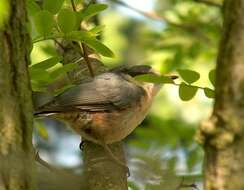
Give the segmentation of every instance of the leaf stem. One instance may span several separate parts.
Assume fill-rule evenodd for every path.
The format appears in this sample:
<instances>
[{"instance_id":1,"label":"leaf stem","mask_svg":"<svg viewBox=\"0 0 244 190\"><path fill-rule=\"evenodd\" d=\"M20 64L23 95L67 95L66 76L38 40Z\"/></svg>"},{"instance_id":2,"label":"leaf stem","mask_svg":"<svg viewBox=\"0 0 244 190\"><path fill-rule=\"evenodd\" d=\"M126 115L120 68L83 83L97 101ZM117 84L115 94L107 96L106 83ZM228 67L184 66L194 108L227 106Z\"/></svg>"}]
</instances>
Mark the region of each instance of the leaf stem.
<instances>
[{"instance_id":1,"label":"leaf stem","mask_svg":"<svg viewBox=\"0 0 244 190\"><path fill-rule=\"evenodd\" d=\"M83 52L83 56L86 63L91 76L92 77L94 77L94 73L91 62L90 63L89 57L88 50L85 44L80 42L78 42L82 52ZM74 2L74 0L71 0L72 8L74 12L77 12L76 6ZM81 27L80 25L80 29L82 29Z\"/></svg>"}]
</instances>

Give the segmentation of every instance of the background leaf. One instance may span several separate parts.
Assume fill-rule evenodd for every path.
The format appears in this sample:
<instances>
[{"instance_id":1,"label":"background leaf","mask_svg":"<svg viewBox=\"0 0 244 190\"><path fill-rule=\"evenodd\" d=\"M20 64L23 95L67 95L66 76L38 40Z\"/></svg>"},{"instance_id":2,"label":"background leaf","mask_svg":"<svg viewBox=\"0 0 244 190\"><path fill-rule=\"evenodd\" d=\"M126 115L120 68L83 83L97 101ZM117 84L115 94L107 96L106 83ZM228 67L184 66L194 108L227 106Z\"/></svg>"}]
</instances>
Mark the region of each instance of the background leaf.
<instances>
[{"instance_id":1,"label":"background leaf","mask_svg":"<svg viewBox=\"0 0 244 190\"><path fill-rule=\"evenodd\" d=\"M27 6L28 14L31 16L35 15L35 14L41 10L40 6L34 1L30 0L28 1L27 2Z\"/></svg>"},{"instance_id":2,"label":"background leaf","mask_svg":"<svg viewBox=\"0 0 244 190\"><path fill-rule=\"evenodd\" d=\"M102 55L106 57L113 57L115 56L113 52L111 51L113 50L111 50L101 42L98 40L94 38L92 40L92 38L90 39L84 39L84 42L90 47L95 50Z\"/></svg>"},{"instance_id":3,"label":"background leaf","mask_svg":"<svg viewBox=\"0 0 244 190\"><path fill-rule=\"evenodd\" d=\"M50 76L54 79L58 78L59 76L65 74L70 71L78 67L78 63L70 63L65 65L64 65L50 72Z\"/></svg>"},{"instance_id":4,"label":"background leaf","mask_svg":"<svg viewBox=\"0 0 244 190\"><path fill-rule=\"evenodd\" d=\"M76 23L76 19L75 12L72 11L67 9L63 9L59 12L58 16L57 21L58 19L58 24L60 28L62 31L62 32L66 33L70 32L75 29Z\"/></svg>"},{"instance_id":5,"label":"background leaf","mask_svg":"<svg viewBox=\"0 0 244 190\"><path fill-rule=\"evenodd\" d=\"M94 16L100 12L104 10L108 7L106 4L90 4L88 7L82 10L78 13L78 17L82 20L86 20Z\"/></svg>"},{"instance_id":6,"label":"background leaf","mask_svg":"<svg viewBox=\"0 0 244 190\"><path fill-rule=\"evenodd\" d=\"M44 0L43 3L43 7L44 9L49 11L54 14L56 14L61 8L63 4L64 0Z\"/></svg>"},{"instance_id":7,"label":"background leaf","mask_svg":"<svg viewBox=\"0 0 244 190\"><path fill-rule=\"evenodd\" d=\"M33 69L41 69L46 70L52 67L62 60L63 59L59 56L56 56L52 57L43 61L40 62L32 65L30 66L32 70Z\"/></svg>"},{"instance_id":8,"label":"background leaf","mask_svg":"<svg viewBox=\"0 0 244 190\"><path fill-rule=\"evenodd\" d=\"M179 69L177 70L182 79L189 84L190 84L197 81L200 77L200 74L198 72L190 70L184 69L185 70L181 69Z\"/></svg>"},{"instance_id":9,"label":"background leaf","mask_svg":"<svg viewBox=\"0 0 244 190\"><path fill-rule=\"evenodd\" d=\"M217 70L214 69L210 71L208 76L210 81L213 86L215 86L215 71Z\"/></svg>"},{"instance_id":10,"label":"background leaf","mask_svg":"<svg viewBox=\"0 0 244 190\"><path fill-rule=\"evenodd\" d=\"M204 93L206 97L210 98L214 98L215 96L214 90L213 90L209 88L204 88Z\"/></svg>"},{"instance_id":11,"label":"background leaf","mask_svg":"<svg viewBox=\"0 0 244 190\"><path fill-rule=\"evenodd\" d=\"M198 89L199 88L190 85L184 84L186 83L181 83L179 87L179 98L180 96L181 100L186 101L191 100L195 95Z\"/></svg>"},{"instance_id":12,"label":"background leaf","mask_svg":"<svg viewBox=\"0 0 244 190\"><path fill-rule=\"evenodd\" d=\"M55 23L53 17L53 16L50 12L45 10L42 10L38 12L34 17L34 22L37 32L41 35L45 37L49 35L51 35L52 29L54 27Z\"/></svg>"}]
</instances>

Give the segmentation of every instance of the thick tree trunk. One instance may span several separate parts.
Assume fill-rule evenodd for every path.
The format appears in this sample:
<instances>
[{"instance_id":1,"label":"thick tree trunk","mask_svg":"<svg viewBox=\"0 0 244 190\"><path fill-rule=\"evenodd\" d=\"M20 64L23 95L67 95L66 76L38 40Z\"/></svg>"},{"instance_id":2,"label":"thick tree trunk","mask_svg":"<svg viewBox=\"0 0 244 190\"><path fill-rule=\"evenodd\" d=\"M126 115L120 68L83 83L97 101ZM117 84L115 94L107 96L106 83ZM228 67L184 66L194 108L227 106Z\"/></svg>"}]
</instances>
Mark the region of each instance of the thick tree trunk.
<instances>
[{"instance_id":1,"label":"thick tree trunk","mask_svg":"<svg viewBox=\"0 0 244 190\"><path fill-rule=\"evenodd\" d=\"M26 8L24 0L11 0L5 1L9 6L9 16L6 18L5 23L0 29L0 190L27 190L34 189L34 185L33 168L34 164L32 144L32 122L33 124L32 110L31 89L27 69L29 61L30 45L30 39L26 29L27 21Z\"/></svg>"},{"instance_id":2,"label":"thick tree trunk","mask_svg":"<svg viewBox=\"0 0 244 190\"><path fill-rule=\"evenodd\" d=\"M244 0L225 0L224 5L224 21L222 41L221 41L217 63L216 78L216 97L213 114L209 121L203 123L199 131L198 139L202 141L205 151L205 173L204 190L244 190L244 166L243 162L244 156L244 77Z\"/></svg>"}]
</instances>

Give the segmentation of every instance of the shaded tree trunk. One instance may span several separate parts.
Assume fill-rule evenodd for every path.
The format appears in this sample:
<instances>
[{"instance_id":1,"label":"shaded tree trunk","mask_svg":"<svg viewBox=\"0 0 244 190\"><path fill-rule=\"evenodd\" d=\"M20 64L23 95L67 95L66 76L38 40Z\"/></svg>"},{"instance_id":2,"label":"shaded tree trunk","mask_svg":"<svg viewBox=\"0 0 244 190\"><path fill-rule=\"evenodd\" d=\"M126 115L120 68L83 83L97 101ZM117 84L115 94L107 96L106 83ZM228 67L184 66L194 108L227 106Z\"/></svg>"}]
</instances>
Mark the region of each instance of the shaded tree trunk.
<instances>
[{"instance_id":1,"label":"shaded tree trunk","mask_svg":"<svg viewBox=\"0 0 244 190\"><path fill-rule=\"evenodd\" d=\"M30 39L26 28L27 24L27 18L25 0L11 0L5 1L7 5L5 8L9 8L8 12L9 14L4 23L0 29L0 63L0 190L26 190L35 189L35 184L33 168L34 164L32 142L32 126L33 122L31 93L30 82L27 69L29 63L30 43Z\"/></svg>"},{"instance_id":2,"label":"shaded tree trunk","mask_svg":"<svg viewBox=\"0 0 244 190\"><path fill-rule=\"evenodd\" d=\"M244 183L243 179L244 175L244 166L243 162L244 156L244 77L244 0L225 0L224 5L224 17L223 34L219 50L216 73L216 98L213 113L209 121L203 122L202 126L200 127L198 139L203 143L205 151L205 164L204 168L205 172L204 187L205 190L244 190Z\"/></svg>"}]
</instances>

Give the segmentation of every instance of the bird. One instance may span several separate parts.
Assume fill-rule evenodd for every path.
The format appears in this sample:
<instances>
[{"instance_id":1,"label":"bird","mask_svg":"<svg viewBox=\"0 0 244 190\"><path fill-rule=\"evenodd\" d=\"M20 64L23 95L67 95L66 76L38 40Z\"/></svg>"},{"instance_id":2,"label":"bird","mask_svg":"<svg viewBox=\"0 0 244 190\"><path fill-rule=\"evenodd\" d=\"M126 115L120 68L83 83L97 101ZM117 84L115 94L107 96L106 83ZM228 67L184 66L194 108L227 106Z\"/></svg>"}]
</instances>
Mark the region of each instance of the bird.
<instances>
[{"instance_id":1,"label":"bird","mask_svg":"<svg viewBox=\"0 0 244 190\"><path fill-rule=\"evenodd\" d=\"M100 145L104 147L112 158L121 165L124 165L113 154L109 148L108 145L122 140L128 136L145 118L149 110L154 98L157 94L162 86L162 84L157 84L139 81L134 78L137 76L145 74L150 74L160 76L158 72L154 71L151 66L145 65L136 65L129 67L118 67L84 80L79 84L68 89L56 96L50 101L41 106L35 111L34 115L52 117L64 121L77 133L86 140ZM176 79L175 75L169 78Z\"/></svg>"}]
</instances>

